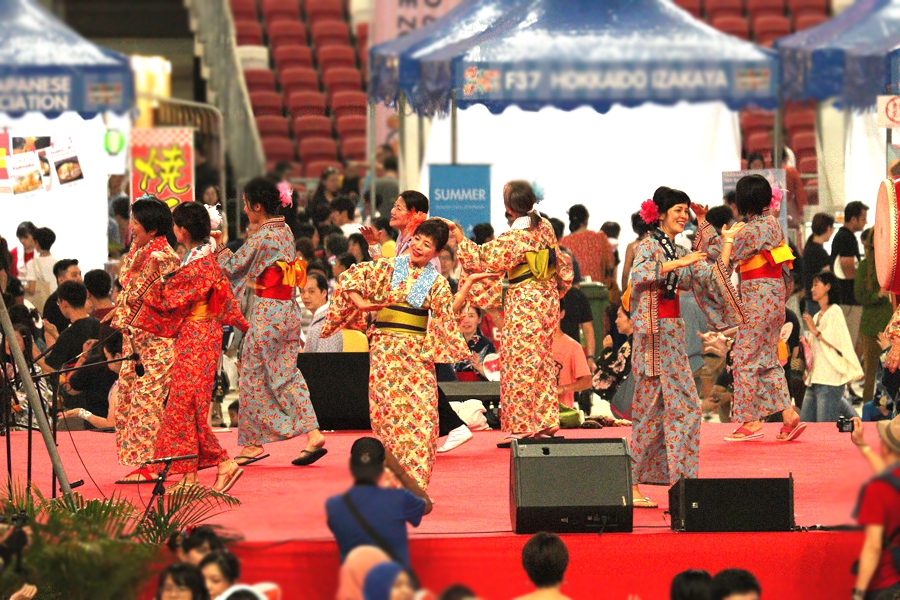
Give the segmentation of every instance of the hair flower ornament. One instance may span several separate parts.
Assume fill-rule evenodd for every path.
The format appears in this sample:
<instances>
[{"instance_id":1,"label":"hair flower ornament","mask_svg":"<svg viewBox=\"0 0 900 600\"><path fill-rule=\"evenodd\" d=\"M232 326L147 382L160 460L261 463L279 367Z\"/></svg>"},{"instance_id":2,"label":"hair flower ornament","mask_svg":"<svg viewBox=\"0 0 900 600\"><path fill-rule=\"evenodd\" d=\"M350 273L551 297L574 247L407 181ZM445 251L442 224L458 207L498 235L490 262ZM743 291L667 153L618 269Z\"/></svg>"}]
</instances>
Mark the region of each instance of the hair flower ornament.
<instances>
[{"instance_id":1,"label":"hair flower ornament","mask_svg":"<svg viewBox=\"0 0 900 600\"><path fill-rule=\"evenodd\" d=\"M772 187L772 198L770 206L770 210L772 214L776 215L780 213L780 209L783 196L783 189L776 185Z\"/></svg>"},{"instance_id":2,"label":"hair flower ornament","mask_svg":"<svg viewBox=\"0 0 900 600\"><path fill-rule=\"evenodd\" d=\"M291 185L287 182L282 181L277 186L280 197L280 201L283 207L287 208L292 206L293 201L292 197L293 191Z\"/></svg>"},{"instance_id":3,"label":"hair flower ornament","mask_svg":"<svg viewBox=\"0 0 900 600\"><path fill-rule=\"evenodd\" d=\"M646 199L641 205L639 216L649 225L657 225L659 220L659 215L658 208L652 199Z\"/></svg>"},{"instance_id":4,"label":"hair flower ornament","mask_svg":"<svg viewBox=\"0 0 900 600\"><path fill-rule=\"evenodd\" d=\"M219 229L222 223L222 217L218 209L214 206L204 205L209 214L211 230L215 231Z\"/></svg>"}]
</instances>

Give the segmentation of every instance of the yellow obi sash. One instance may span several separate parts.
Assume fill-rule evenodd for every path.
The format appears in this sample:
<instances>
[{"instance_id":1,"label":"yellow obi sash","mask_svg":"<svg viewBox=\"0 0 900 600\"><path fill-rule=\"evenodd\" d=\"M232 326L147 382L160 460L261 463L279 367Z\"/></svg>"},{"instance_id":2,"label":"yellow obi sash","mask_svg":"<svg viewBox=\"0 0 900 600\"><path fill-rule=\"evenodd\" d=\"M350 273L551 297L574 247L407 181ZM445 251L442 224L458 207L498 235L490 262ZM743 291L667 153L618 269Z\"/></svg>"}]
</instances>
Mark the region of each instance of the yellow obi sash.
<instances>
[{"instance_id":1,"label":"yellow obi sash","mask_svg":"<svg viewBox=\"0 0 900 600\"><path fill-rule=\"evenodd\" d=\"M517 265L507 272L508 281L511 286L531 279L539 281L549 281L556 273L555 261L551 265L551 251L555 252L555 247L541 250L537 252L526 252L525 258L526 262Z\"/></svg>"},{"instance_id":2,"label":"yellow obi sash","mask_svg":"<svg viewBox=\"0 0 900 600\"><path fill-rule=\"evenodd\" d=\"M378 311L374 326L382 331L424 337L426 333L429 313L429 309L417 309L406 303L396 303L388 306Z\"/></svg>"},{"instance_id":3,"label":"yellow obi sash","mask_svg":"<svg viewBox=\"0 0 900 600\"><path fill-rule=\"evenodd\" d=\"M191 308L189 315L185 319L189 321L197 321L207 319L212 316L212 312L210 308L208 300L201 300L194 303Z\"/></svg>"},{"instance_id":4,"label":"yellow obi sash","mask_svg":"<svg viewBox=\"0 0 900 600\"><path fill-rule=\"evenodd\" d=\"M783 240L780 245L770 251L764 250L750 258L740 261L740 265L739 269L742 274L759 269L768 272L777 270L780 274L781 265L786 263L788 268L792 268L792 264L795 257L789 246Z\"/></svg>"}]
</instances>

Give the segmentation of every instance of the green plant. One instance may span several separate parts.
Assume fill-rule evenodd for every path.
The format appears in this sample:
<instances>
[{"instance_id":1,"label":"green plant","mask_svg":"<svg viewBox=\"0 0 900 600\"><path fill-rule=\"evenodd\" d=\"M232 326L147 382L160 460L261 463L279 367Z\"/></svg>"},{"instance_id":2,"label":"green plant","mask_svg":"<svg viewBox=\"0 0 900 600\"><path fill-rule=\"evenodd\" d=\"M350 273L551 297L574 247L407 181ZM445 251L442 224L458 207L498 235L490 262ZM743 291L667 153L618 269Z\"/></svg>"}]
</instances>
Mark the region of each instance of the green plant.
<instances>
[{"instance_id":1,"label":"green plant","mask_svg":"<svg viewBox=\"0 0 900 600\"><path fill-rule=\"evenodd\" d=\"M29 496L22 487L10 484L2 508L3 517L24 513L32 531L32 541L22 554L21 572L10 568L0 578L0 594L9 594L26 581L38 585L40 600L120 600L135 598L151 574L154 564L162 557L162 545L170 535L185 527L198 524L224 511L241 505L237 499L201 486L180 489L164 497L144 520L141 508L119 495L101 500L89 500L78 494L48 500L37 489Z\"/></svg>"}]
</instances>

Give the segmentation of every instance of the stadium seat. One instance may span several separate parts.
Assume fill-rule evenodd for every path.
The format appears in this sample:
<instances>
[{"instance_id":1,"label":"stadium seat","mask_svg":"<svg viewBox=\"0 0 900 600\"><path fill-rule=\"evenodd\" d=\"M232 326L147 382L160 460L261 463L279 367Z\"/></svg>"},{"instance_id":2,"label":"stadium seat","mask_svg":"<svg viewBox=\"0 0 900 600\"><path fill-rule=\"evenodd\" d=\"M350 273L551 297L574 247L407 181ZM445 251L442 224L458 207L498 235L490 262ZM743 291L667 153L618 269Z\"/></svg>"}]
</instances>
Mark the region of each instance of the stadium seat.
<instances>
[{"instance_id":1,"label":"stadium seat","mask_svg":"<svg viewBox=\"0 0 900 600\"><path fill-rule=\"evenodd\" d=\"M766 46L771 46L774 41L791 33L791 22L786 16L761 16L753 21L752 25L756 43Z\"/></svg>"},{"instance_id":2,"label":"stadium seat","mask_svg":"<svg viewBox=\"0 0 900 600\"><path fill-rule=\"evenodd\" d=\"M319 138L309 138L298 143L298 153L301 161L305 164L321 161L336 161L338 156L337 145L333 139Z\"/></svg>"},{"instance_id":3,"label":"stadium seat","mask_svg":"<svg viewBox=\"0 0 900 600\"><path fill-rule=\"evenodd\" d=\"M289 138L289 131L288 122L285 117L275 116L260 116L255 119L258 132L261 138L276 137L285 138Z\"/></svg>"},{"instance_id":4,"label":"stadium seat","mask_svg":"<svg viewBox=\"0 0 900 600\"><path fill-rule=\"evenodd\" d=\"M300 21L300 16L299 5L297 0L262 0L261 9L265 23L270 24L279 21Z\"/></svg>"},{"instance_id":5,"label":"stadium seat","mask_svg":"<svg viewBox=\"0 0 900 600\"><path fill-rule=\"evenodd\" d=\"M341 156L345 161L349 160L362 161L366 160L367 143L365 137L352 137L341 141Z\"/></svg>"},{"instance_id":6,"label":"stadium seat","mask_svg":"<svg viewBox=\"0 0 900 600\"><path fill-rule=\"evenodd\" d=\"M343 140L348 138L361 136L365 137L367 133L367 122L365 117L361 116L349 115L336 120L335 124L335 128L340 139Z\"/></svg>"},{"instance_id":7,"label":"stadium seat","mask_svg":"<svg viewBox=\"0 0 900 600\"><path fill-rule=\"evenodd\" d=\"M788 138L792 137L797 133L803 131L813 132L815 130L816 114L815 110L804 110L794 112L786 113L784 119L784 126L787 132Z\"/></svg>"},{"instance_id":8,"label":"stadium seat","mask_svg":"<svg viewBox=\"0 0 900 600\"><path fill-rule=\"evenodd\" d=\"M236 22L240 20L253 21L257 21L257 8L255 0L229 0L229 3L234 21Z\"/></svg>"},{"instance_id":9,"label":"stadium seat","mask_svg":"<svg viewBox=\"0 0 900 600\"><path fill-rule=\"evenodd\" d=\"M275 92L275 75L271 70L265 69L252 69L243 72L245 81L249 93L258 92Z\"/></svg>"},{"instance_id":10,"label":"stadium seat","mask_svg":"<svg viewBox=\"0 0 900 600\"><path fill-rule=\"evenodd\" d=\"M299 141L314 138L324 138L331 139L333 135L332 130L332 122L329 117L321 116L302 116L294 119L293 126L294 137Z\"/></svg>"},{"instance_id":11,"label":"stadium seat","mask_svg":"<svg viewBox=\"0 0 900 600\"><path fill-rule=\"evenodd\" d=\"M808 205L819 205L819 200L818 193L819 189L817 183L814 185L806 185L804 188L806 193Z\"/></svg>"},{"instance_id":12,"label":"stadium seat","mask_svg":"<svg viewBox=\"0 0 900 600\"><path fill-rule=\"evenodd\" d=\"M708 21L711 23L717 18L725 16L743 17L743 9L742 0L706 0L705 6L705 10Z\"/></svg>"},{"instance_id":13,"label":"stadium seat","mask_svg":"<svg viewBox=\"0 0 900 600\"><path fill-rule=\"evenodd\" d=\"M369 22L363 22L356 25L356 43L357 47L362 48L368 48L369 32ZM699 8L699 0L696 1Z\"/></svg>"},{"instance_id":14,"label":"stadium seat","mask_svg":"<svg viewBox=\"0 0 900 600\"><path fill-rule=\"evenodd\" d=\"M817 158L813 156L814 157L807 157L802 160L798 160L798 169L801 174L818 174L817 162Z\"/></svg>"},{"instance_id":15,"label":"stadium seat","mask_svg":"<svg viewBox=\"0 0 900 600\"><path fill-rule=\"evenodd\" d=\"M774 113L763 111L746 111L741 114L740 121L742 134L745 138L751 135L759 133L764 133L768 134L772 131L774 124Z\"/></svg>"},{"instance_id":16,"label":"stadium seat","mask_svg":"<svg viewBox=\"0 0 900 600\"><path fill-rule=\"evenodd\" d=\"M757 152L761 153L767 157L771 157L772 149L772 144L771 135L767 133L759 133L748 136L745 142L745 146L748 153Z\"/></svg>"},{"instance_id":17,"label":"stadium seat","mask_svg":"<svg viewBox=\"0 0 900 600\"><path fill-rule=\"evenodd\" d=\"M775 16L785 16L785 0L747 0L746 5L749 20L753 22L759 17L768 15Z\"/></svg>"},{"instance_id":18,"label":"stadium seat","mask_svg":"<svg viewBox=\"0 0 900 600\"><path fill-rule=\"evenodd\" d=\"M824 14L802 14L794 15L794 20L793 22L795 31L799 31L813 27L826 21L830 18Z\"/></svg>"},{"instance_id":19,"label":"stadium seat","mask_svg":"<svg viewBox=\"0 0 900 600\"><path fill-rule=\"evenodd\" d=\"M289 68L312 68L312 53L310 48L305 45L283 45L274 50L274 57L276 68L279 73Z\"/></svg>"},{"instance_id":20,"label":"stadium seat","mask_svg":"<svg viewBox=\"0 0 900 600\"><path fill-rule=\"evenodd\" d=\"M314 68L291 68L285 70L279 74L279 78L283 94L286 99L290 98L291 94L299 92L320 92L318 73Z\"/></svg>"},{"instance_id":21,"label":"stadium seat","mask_svg":"<svg viewBox=\"0 0 900 600\"><path fill-rule=\"evenodd\" d=\"M364 92L337 92L331 99L331 108L335 119L341 119L342 117L351 115L366 117L367 97Z\"/></svg>"},{"instance_id":22,"label":"stadium seat","mask_svg":"<svg viewBox=\"0 0 900 600\"><path fill-rule=\"evenodd\" d=\"M817 158L816 145L816 136L814 132L800 132L791 137L790 143L790 147L793 151L796 157L798 164L806 158Z\"/></svg>"},{"instance_id":23,"label":"stadium seat","mask_svg":"<svg viewBox=\"0 0 900 600\"><path fill-rule=\"evenodd\" d=\"M264 154L267 160L280 161L278 160L293 161L295 158L293 142L289 139L285 138L270 137L262 139L262 145Z\"/></svg>"},{"instance_id":24,"label":"stadium seat","mask_svg":"<svg viewBox=\"0 0 900 600\"><path fill-rule=\"evenodd\" d=\"M302 166L297 160L284 161L267 160L266 167L266 172L270 173L274 171L278 162L289 162L292 167L292 181L295 179L303 176L303 171ZM306 188L301 184L295 184L293 186L295 191L302 193Z\"/></svg>"},{"instance_id":25,"label":"stadium seat","mask_svg":"<svg viewBox=\"0 0 900 600\"><path fill-rule=\"evenodd\" d=\"M675 4L690 13L697 18L701 18L701 4L700 0L675 0Z\"/></svg>"},{"instance_id":26,"label":"stadium seat","mask_svg":"<svg viewBox=\"0 0 900 600\"><path fill-rule=\"evenodd\" d=\"M328 96L331 97L336 93L347 91L362 91L362 77L360 71L354 68L332 68L324 74L324 84Z\"/></svg>"},{"instance_id":27,"label":"stadium seat","mask_svg":"<svg viewBox=\"0 0 900 600\"><path fill-rule=\"evenodd\" d=\"M292 119L304 116L326 116L326 100L324 94L317 92L295 92L288 97L288 111Z\"/></svg>"},{"instance_id":28,"label":"stadium seat","mask_svg":"<svg viewBox=\"0 0 900 600\"><path fill-rule=\"evenodd\" d=\"M812 14L828 16L830 0L787 0L788 7L791 13L795 18L801 15L808 15Z\"/></svg>"},{"instance_id":29,"label":"stadium seat","mask_svg":"<svg viewBox=\"0 0 900 600\"><path fill-rule=\"evenodd\" d=\"M253 110L254 116L283 116L283 102L280 94L273 92L254 92L249 95Z\"/></svg>"},{"instance_id":30,"label":"stadium seat","mask_svg":"<svg viewBox=\"0 0 900 600\"><path fill-rule=\"evenodd\" d=\"M255 45L263 45L263 40L262 29L258 21L254 20L239 20L234 22L236 37L236 42L238 46Z\"/></svg>"},{"instance_id":31,"label":"stadium seat","mask_svg":"<svg viewBox=\"0 0 900 600\"><path fill-rule=\"evenodd\" d=\"M336 169L342 172L343 166L340 162L334 161L317 161L312 163L308 163L306 166L304 175L308 178L319 178L325 169L331 167Z\"/></svg>"},{"instance_id":32,"label":"stadium seat","mask_svg":"<svg viewBox=\"0 0 900 600\"><path fill-rule=\"evenodd\" d=\"M318 65L323 75L330 69L338 67L351 68L356 68L357 64L356 57L356 52L352 47L346 46L329 46L322 48L317 48L316 53Z\"/></svg>"},{"instance_id":33,"label":"stadium seat","mask_svg":"<svg viewBox=\"0 0 900 600\"><path fill-rule=\"evenodd\" d=\"M306 20L311 28L320 21L325 20L335 20L344 21L344 7L341 0L304 0L304 11L306 15Z\"/></svg>"},{"instance_id":34,"label":"stadium seat","mask_svg":"<svg viewBox=\"0 0 900 600\"><path fill-rule=\"evenodd\" d=\"M328 19L330 20L320 20L311 28L311 35L314 45L318 48L329 46L347 46L351 45L349 28L346 22Z\"/></svg>"},{"instance_id":35,"label":"stadium seat","mask_svg":"<svg viewBox=\"0 0 900 600\"><path fill-rule=\"evenodd\" d=\"M733 36L746 40L750 40L749 29L749 23L744 17L738 16L727 15L717 17L710 22L711 26L718 30Z\"/></svg>"},{"instance_id":36,"label":"stadium seat","mask_svg":"<svg viewBox=\"0 0 900 600\"><path fill-rule=\"evenodd\" d=\"M270 47L274 50L282 46L291 46L296 45L301 46L307 44L307 31L305 26L302 22L296 21L277 21L267 25L266 30Z\"/></svg>"}]
</instances>

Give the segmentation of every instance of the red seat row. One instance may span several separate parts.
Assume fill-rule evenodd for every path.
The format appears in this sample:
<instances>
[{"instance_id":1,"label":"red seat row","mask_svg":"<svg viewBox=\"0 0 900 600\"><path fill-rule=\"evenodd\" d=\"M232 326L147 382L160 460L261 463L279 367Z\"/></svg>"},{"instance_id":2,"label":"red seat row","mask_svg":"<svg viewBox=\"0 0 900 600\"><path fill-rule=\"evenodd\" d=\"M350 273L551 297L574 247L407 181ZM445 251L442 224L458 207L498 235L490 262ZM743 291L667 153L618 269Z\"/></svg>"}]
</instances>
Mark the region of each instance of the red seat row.
<instances>
[{"instance_id":1,"label":"red seat row","mask_svg":"<svg viewBox=\"0 0 900 600\"><path fill-rule=\"evenodd\" d=\"M704 14L710 22L717 17L728 16L743 16L747 14L752 20L760 16L767 15L783 16L789 12L795 19L801 15L827 15L829 10L829 0L704 0L675 0L676 4L699 18Z\"/></svg>"},{"instance_id":2,"label":"red seat row","mask_svg":"<svg viewBox=\"0 0 900 600\"><path fill-rule=\"evenodd\" d=\"M262 139L262 145L267 160L277 160L293 161L297 156L303 164L307 164L320 161L337 161L339 156L346 160L364 161L366 153L366 139L362 137L349 138L341 143L339 152L339 147L336 141L330 138L309 138L300 141L295 148L294 142L288 138L278 137L268 137Z\"/></svg>"},{"instance_id":3,"label":"red seat row","mask_svg":"<svg viewBox=\"0 0 900 600\"><path fill-rule=\"evenodd\" d=\"M337 118L350 115L366 117L367 97L364 92L344 91L335 93L327 102L326 95L318 92L295 92L289 96L286 106L283 101L282 96L276 92L250 92L250 99L253 110L255 116L284 116L285 107L292 117L305 116L326 116L326 106L330 106L333 115Z\"/></svg>"},{"instance_id":4,"label":"red seat row","mask_svg":"<svg viewBox=\"0 0 900 600\"><path fill-rule=\"evenodd\" d=\"M299 141L314 138L333 138L332 118L322 116L301 116L294 119L292 127L294 138ZM258 130L261 138L278 137L289 138L289 122L287 118L282 116L259 116L255 118ZM346 115L336 120L334 127L337 131L342 142L352 138L365 137L366 133L366 117L355 115Z\"/></svg>"}]
</instances>

